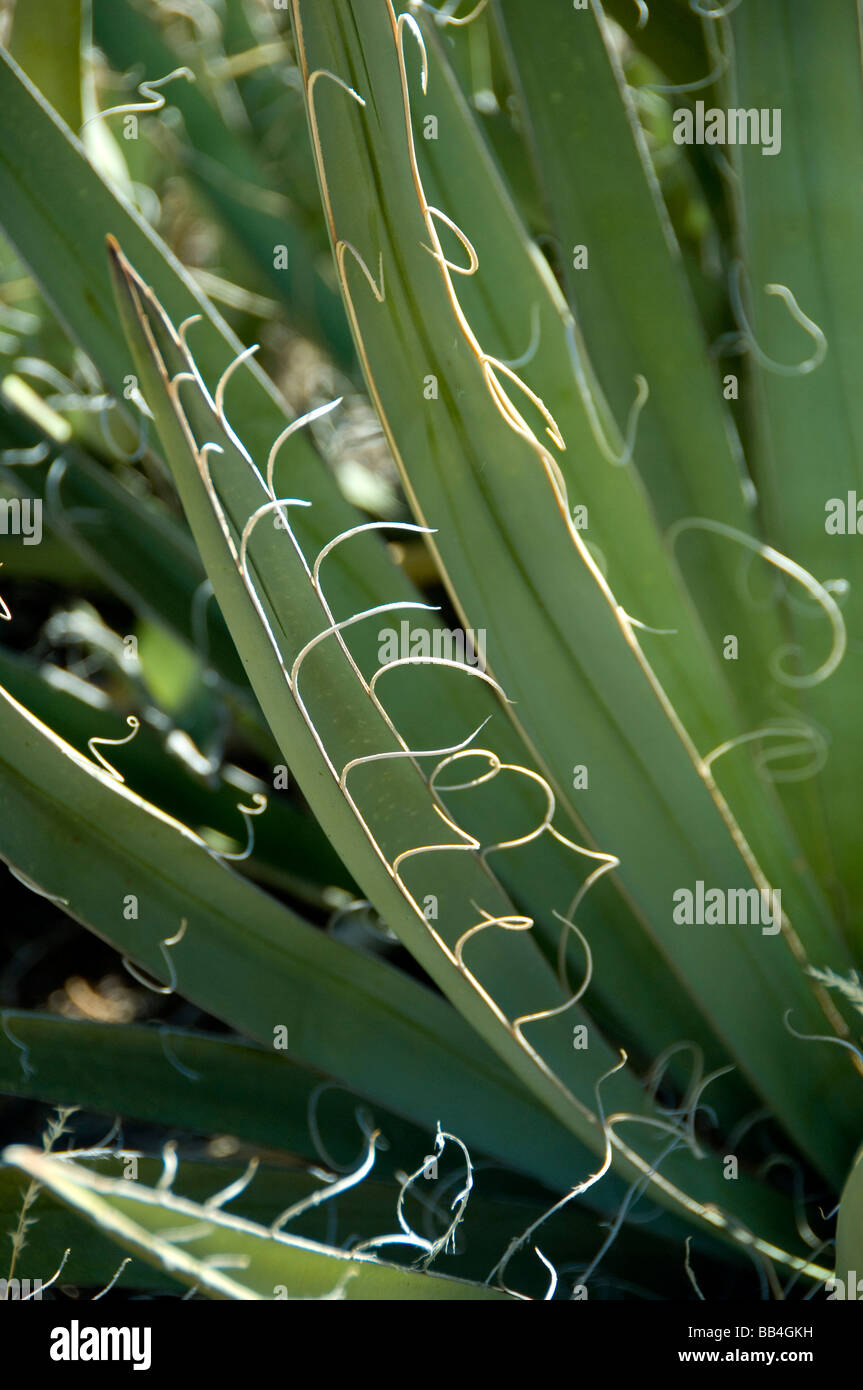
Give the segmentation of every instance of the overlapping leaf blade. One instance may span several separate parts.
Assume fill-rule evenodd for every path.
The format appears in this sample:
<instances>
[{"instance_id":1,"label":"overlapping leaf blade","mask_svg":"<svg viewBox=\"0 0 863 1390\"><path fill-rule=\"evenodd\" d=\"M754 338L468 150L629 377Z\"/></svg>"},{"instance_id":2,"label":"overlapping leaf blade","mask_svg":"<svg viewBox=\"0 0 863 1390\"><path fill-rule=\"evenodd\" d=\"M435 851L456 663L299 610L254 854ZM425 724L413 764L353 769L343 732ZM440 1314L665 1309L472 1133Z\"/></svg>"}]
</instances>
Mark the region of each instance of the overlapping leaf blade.
<instances>
[{"instance_id":1,"label":"overlapping leaf blade","mask_svg":"<svg viewBox=\"0 0 863 1390\"><path fill-rule=\"evenodd\" d=\"M529 1090L591 1148L604 1146L603 1128L595 1111L597 1086L615 1069L615 1056L548 968L503 891L469 844L460 844L451 820L442 839L440 811L418 764L427 754L402 746L341 641L318 580L318 560L301 545L300 500L274 497L199 379L193 361L159 307L116 248L112 248L119 302L136 358L144 392L155 417L192 528L218 598L275 735L286 749L315 815L333 838L364 891L418 960ZM691 1189L719 1194L712 1165L693 1164L666 1154L664 1176L674 1174ZM604 1084L633 1114L650 1106L642 1092L620 1071ZM650 1159L615 1140L615 1161L624 1173L649 1172ZM591 1034L590 1050L579 1058L572 1050L570 1024L583 1018ZM769 1194L744 1193L741 1183L734 1195L744 1205L756 1199L765 1220ZM662 1182L657 1193L659 1200L692 1202ZM430 894L438 912L433 927L420 906ZM695 1204L703 1220L715 1225L715 1214ZM533 1019L530 1042L519 1030ZM461 957L471 937L470 967ZM416 861L408 871L399 867L408 857ZM273 516L277 525L257 524Z\"/></svg>"},{"instance_id":2,"label":"overlapping leaf blade","mask_svg":"<svg viewBox=\"0 0 863 1390\"><path fill-rule=\"evenodd\" d=\"M619 878L665 953L754 1083L817 1162L826 1162L826 1143L812 1144L812 1117L821 1111L825 1067L836 1102L833 1171L842 1171L856 1126L857 1080L852 1067L822 1053L801 1058L790 1086L792 1042L782 1022L792 1000L795 1016L823 1029L824 1017L784 935L771 938L749 928L723 934L702 928L683 930L671 920L674 893L695 879L728 891L759 880L758 872L639 650L636 636L567 521L551 455L521 415L517 384L484 355L458 305L453 264L464 269L466 247L444 253L436 231L447 209L428 211L411 153L406 102L413 82L399 58L403 30L390 7L372 12L344 2L321 10L295 3L293 11L326 210L361 359L417 517L436 528L434 543L453 598L470 626L487 628L489 665L515 704L508 708L564 801L574 750L573 724L592 767L603 771L583 808L595 845L620 857ZM436 380L438 397L423 398L424 384Z\"/></svg>"},{"instance_id":3,"label":"overlapping leaf blade","mask_svg":"<svg viewBox=\"0 0 863 1390\"><path fill-rule=\"evenodd\" d=\"M217 862L200 838L143 801L56 736L1 690L0 767L4 812L0 834L0 854L7 863L164 984L172 961L178 991L247 1035L273 1046L279 1026L287 1028L288 1049L296 1056L406 1114L423 1112L428 1125L447 1113L453 1126L474 1130L473 1141L481 1145L480 1128L489 1120L508 1132L515 1106L527 1105L523 1135L525 1159L555 1166L562 1183L569 1168L558 1128L524 1097L509 1075L444 1002L388 965L333 941ZM160 943L175 936L185 918L188 930L174 947L161 950ZM462 1112L457 1114L458 1074L466 1068ZM556 1141L538 1144L535 1134L545 1123ZM395 1047L400 1066L391 1066Z\"/></svg>"},{"instance_id":4,"label":"overlapping leaf blade","mask_svg":"<svg viewBox=\"0 0 863 1390\"><path fill-rule=\"evenodd\" d=\"M771 542L820 581L844 580L837 592L849 640L841 664L825 681L779 691L787 704L795 701L827 743L827 758L818 776L782 786L815 865L859 947L853 907L862 884L858 833L860 746L856 693L860 686L863 572L854 500L860 480L863 421L860 389L863 276L857 256L849 253L863 230L863 159L857 134L863 121L858 16L854 7L839 7L825 24L807 10L791 9L769 0L756 20L742 8L721 30L726 50L732 43L735 60L725 84L729 105L764 113L781 138L779 153L765 158L760 142L729 148L738 180L733 200L741 275L733 274L748 325L746 362L750 429L748 447ZM823 608L793 582L786 587L794 651L785 653L783 665L795 677L817 669L829 647L831 629ZM841 502L846 533L827 531L832 499ZM771 286L793 294L796 311Z\"/></svg>"},{"instance_id":5,"label":"overlapping leaf blade","mask_svg":"<svg viewBox=\"0 0 863 1390\"><path fill-rule=\"evenodd\" d=\"M4 1150L3 1160L20 1167L119 1244L210 1297L245 1300L336 1297L368 1299L509 1299L502 1291L441 1276L405 1270L370 1257L356 1256L297 1238L272 1235L268 1229L210 1207L147 1188L135 1182L96 1175L80 1165L17 1145ZM184 1228L181 1245L174 1243L179 1229Z\"/></svg>"}]
</instances>

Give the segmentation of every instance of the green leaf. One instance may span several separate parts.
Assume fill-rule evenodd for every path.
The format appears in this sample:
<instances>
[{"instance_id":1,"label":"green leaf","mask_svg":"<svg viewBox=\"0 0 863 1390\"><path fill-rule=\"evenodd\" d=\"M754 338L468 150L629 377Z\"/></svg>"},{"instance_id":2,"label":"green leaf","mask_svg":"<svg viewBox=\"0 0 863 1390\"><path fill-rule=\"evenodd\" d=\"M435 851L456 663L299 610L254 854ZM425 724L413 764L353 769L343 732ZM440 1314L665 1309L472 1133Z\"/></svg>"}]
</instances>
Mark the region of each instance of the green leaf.
<instances>
[{"instance_id":1,"label":"green leaf","mask_svg":"<svg viewBox=\"0 0 863 1390\"><path fill-rule=\"evenodd\" d=\"M246 846L246 824L237 808L253 791L266 792L266 786L231 764L203 772L202 755L174 730L157 730L144 718L137 736L114 756L128 786L141 797L197 833L215 830L222 838L216 845L241 853ZM348 874L315 822L281 797L270 797L266 815L256 822L252 853L242 864L242 873L330 912L354 889ZM24 707L86 757L89 739L95 735L121 741L129 732L126 721L111 706L104 691L53 665L39 666L16 653L0 649L0 684Z\"/></svg>"},{"instance_id":2,"label":"green leaf","mask_svg":"<svg viewBox=\"0 0 863 1390\"><path fill-rule=\"evenodd\" d=\"M396 1180L399 1153L392 1147L377 1153L372 1172L328 1202L320 1175L321 1157L315 1154L316 1169L304 1171L278 1164L272 1155L265 1156L248 1186L231 1200L230 1212L267 1227L286 1208L308 1202L291 1220L290 1233L330 1245L367 1240L394 1231L401 1180ZM540 1218L550 1202L545 1194L496 1171L481 1159L474 1164L474 1185L458 1231L455 1252L441 1251L433 1264L436 1272L483 1282L511 1240ZM46 1278L56 1267L64 1250L71 1250L62 1281L86 1288L105 1286L118 1267L117 1247L42 1188L30 1210L25 1245L16 1259L15 1272L20 1279ZM558 1221L544 1225L541 1240L543 1252L557 1266L582 1258L587 1265L603 1238L602 1215L573 1204ZM677 1252L684 1236L677 1232L671 1243L658 1229L665 1217L645 1231L623 1230L602 1267L625 1277L627 1259L658 1272L666 1259L679 1270ZM172 1193L200 1203L248 1174L249 1164L245 1159L195 1161L181 1150ZM405 1212L417 1232L427 1239L438 1239L452 1219L442 1198L458 1170L447 1161L437 1180L418 1182L406 1197ZM77 1145L71 1140L72 1157L97 1174L136 1180L152 1188L163 1174L163 1162L127 1147L95 1160L76 1153ZM28 1181L19 1170L0 1166L0 1230L15 1229ZM174 1280L136 1259L117 1281L127 1288L164 1288L177 1292ZM336 1146L350 1172L357 1170L365 1148L355 1121L345 1125L347 1142ZM400 1163L405 1173L414 1172L434 1147L428 1135L418 1135ZM541 1291L549 1278L528 1244L517 1266L517 1283L534 1271ZM392 1254L404 1264L412 1263L415 1250L394 1246ZM324 1132L329 1146L334 1132L329 1117ZM701 1241L700 1254L709 1256L709 1242ZM391 1120L386 1119L386 1135L392 1136Z\"/></svg>"},{"instance_id":3,"label":"green leaf","mask_svg":"<svg viewBox=\"0 0 863 1390\"><path fill-rule=\"evenodd\" d=\"M648 529L657 531L664 557L660 567L673 575L662 534L673 522L694 516L719 520L749 535L755 530L751 500L745 500L743 455L687 284L680 252L648 155L645 138L614 47L597 11L578 11L543 0L530 12L513 0L503 0L501 12L522 87L522 108L559 246L559 268L601 388L623 433L639 374L646 380L650 393L637 424L633 459L650 495ZM781 642L781 630L769 614L735 610L735 631L749 658L732 666L719 658L724 627L710 632L711 653L693 661L692 650L680 659L691 666L693 684L701 672L719 696L731 670L744 721L761 717L767 655ZM701 613L725 615L737 584L740 549L701 530L697 545L681 539L676 552ZM628 572L645 594L635 615L654 626L678 631L664 646L680 648L679 611L666 601L651 602L656 570L639 555L627 566L608 565L615 588L625 585ZM608 510L608 531L626 543L639 538L631 516ZM715 743L749 727L715 710L726 726ZM672 685L667 691L689 726L691 712ZM568 447L580 452L580 440L565 429ZM587 267L573 254L578 247L586 248ZM580 485L592 470L586 467L576 474ZM698 742L700 726L692 720L690 731ZM545 397L545 373L536 389ZM607 543L601 530L597 541L604 551ZM598 459L592 468L608 473Z\"/></svg>"},{"instance_id":4,"label":"green leaf","mask_svg":"<svg viewBox=\"0 0 863 1390\"><path fill-rule=\"evenodd\" d=\"M491 1154L505 1152L513 1164L563 1186L580 1149L568 1148L559 1128L541 1112L445 1002L388 965L335 942L216 861L201 839L87 761L0 689L0 774L4 811L0 834L0 858L163 984L171 961L179 993L249 1036L274 1046L278 1028L286 1027L290 1054L360 1089L364 1095L430 1126L438 1120ZM159 945L175 936L184 918L189 926L175 947Z\"/></svg>"},{"instance_id":5,"label":"green leaf","mask_svg":"<svg viewBox=\"0 0 863 1390\"><path fill-rule=\"evenodd\" d=\"M0 223L23 254L55 308L121 400L123 383L135 366L116 319L108 309L109 282L104 264L104 236L114 232L176 323L199 311L205 319L188 330L204 380L215 383L241 346L150 228L111 192L88 163L81 148L11 62L0 62ZM75 521L75 545L89 550L94 564L133 606L165 621L181 635L189 631L198 571L187 541L140 516L118 496L107 506L102 486L96 511L104 510L106 524ZM489 714L487 699L462 678L422 684L390 677L388 707L398 727L424 733L448 714L439 739L441 747L461 740ZM366 533L328 559L327 592L334 612L348 615L383 602L418 598L375 537ZM307 536L316 549L362 519L339 499L334 479L299 434L291 442L291 492L310 501ZM230 382L229 411L253 457L264 460L285 424L284 406L274 388L249 359L239 364ZM682 1002L650 996L628 1007L624 1036L643 1022L645 1045L654 1053L682 1035L699 1036L698 1016ZM518 778L495 784L497 804L505 810L504 824L530 826L536 814L537 792ZM614 949L620 976L633 982L629 996L639 1001L638 979L652 967L650 950ZM556 904L568 902L572 892L572 866L561 857L542 871ZM518 731L499 728L496 743L501 760L521 765L532 759ZM374 627L352 629L353 653L365 669L378 661ZM514 855L505 874L521 897L527 899L536 880L530 866ZM53 200L49 205L38 198L27 173L38 164L52 184ZM411 610L412 630L433 632L435 625L422 608ZM81 473L70 462L61 494L71 502ZM233 653L226 654L215 630L213 662L223 672ZM59 206L75 207L76 238L70 240ZM134 572L152 569L151 586L130 579L131 555L137 556ZM609 978L606 1007L619 1009L619 987ZM477 828L486 843L501 838L480 819ZM29 147L23 148L18 130L26 131ZM96 485L88 477L85 491Z\"/></svg>"},{"instance_id":6,"label":"green leaf","mask_svg":"<svg viewBox=\"0 0 863 1390\"><path fill-rule=\"evenodd\" d=\"M858 1298L860 1282L863 1278L863 1149L857 1157L844 1187L839 1206L836 1237L836 1260L834 1277L842 1281L844 1297L849 1300Z\"/></svg>"},{"instance_id":7,"label":"green leaf","mask_svg":"<svg viewBox=\"0 0 863 1390\"><path fill-rule=\"evenodd\" d=\"M121 314L133 346L146 400L154 414L194 534L218 598L274 734L287 750L310 806L371 901L414 956L523 1083L571 1132L595 1150L607 1147L597 1108L600 1082L627 1112L647 1114L650 1104L572 996L552 972L526 932L533 920L521 918L473 847L452 839L454 824L445 817L442 840L440 807L419 767L420 759L446 751L413 752L403 743L342 643L324 640L338 633L317 576L318 561L306 555L292 527L300 525L273 496L202 386L193 359L147 287L113 244L110 248ZM694 1206L707 1225L716 1225L714 1205L722 1191L718 1172L666 1155L666 1169L710 1196L711 1209ZM651 1173L651 1161L627 1145L615 1158L625 1176ZM590 1053L572 1049L571 1021L583 1021L591 1036ZM694 1210L692 1200L662 1181L656 1198ZM529 1022L543 1027L543 1039L529 1042L520 1029ZM422 856L435 862L401 869L401 862ZM472 959L469 969L461 955L469 937ZM735 1199L756 1199L736 1183ZM431 902L438 915L428 918L420 904ZM759 1221L764 1216L766 1192L758 1197ZM448 855L446 874L436 873L443 853ZM484 928L498 923L505 929L495 937ZM276 527L255 523L276 513Z\"/></svg>"},{"instance_id":8,"label":"green leaf","mask_svg":"<svg viewBox=\"0 0 863 1390\"><path fill-rule=\"evenodd\" d=\"M321 9L294 3L294 20L324 199L346 301L366 375L418 520L436 529L432 540L457 608L473 628L487 629L488 665L513 703L508 709L548 776L559 805L587 826L588 843L621 861L616 876L658 946L746 1075L804 1150L838 1182L856 1138L859 1080L847 1060L828 1048L802 1059L782 1020L792 1006L797 1027L823 1032L824 1014L799 968L799 943L789 929L771 937L751 928L680 927L672 918L676 892L699 881L724 892L768 884L650 665L636 632L570 519L556 459L544 441L553 428L541 417L534 430L520 412L536 417L511 377L478 343L461 309L450 263L467 264L465 247L444 251L437 234L442 219L428 209L412 157L405 102L420 80L401 67L393 7L370 10L344 2ZM834 929L812 916L806 921L807 945L841 951ZM590 763L591 793L578 803L568 789L574 762ZM815 1137L825 1084L835 1099L832 1129ZM422 396L431 377L438 381L438 399Z\"/></svg>"},{"instance_id":9,"label":"green leaf","mask_svg":"<svg viewBox=\"0 0 863 1390\"><path fill-rule=\"evenodd\" d=\"M861 761L857 696L863 674L863 568L853 500L845 534L827 531L833 498L847 511L849 494L861 490L863 443L860 325L863 308L863 270L853 249L863 233L863 151L856 134L863 120L863 92L856 7L835 7L823 15L767 0L756 21L742 8L719 33L725 49L732 42L736 60L726 85L728 106L764 109L782 141L778 153L766 156L761 144L729 146L738 194L733 203L741 276L731 275L748 324L746 364L750 430L748 445L770 542L820 582L834 581L848 640L840 665L826 680L816 677L830 650L831 628L823 604L792 579L786 585L791 648L783 653L782 665L800 687L779 686L782 695L826 741L824 766L817 776L783 784L782 790L797 819L809 855L858 949L861 939L855 906L863 885L858 830Z\"/></svg>"},{"instance_id":10,"label":"green leaf","mask_svg":"<svg viewBox=\"0 0 863 1390\"><path fill-rule=\"evenodd\" d=\"M313 1162L321 1161L312 1136L314 1113L328 1151L342 1163L354 1159L360 1137L355 1111L365 1097L334 1085L324 1075L280 1053L235 1040L170 1026L122 1025L69 1020L35 1012L3 1010L4 1033L0 1033L0 1090L7 1095L24 1096L59 1105L72 1105L110 1117L118 1115L190 1132L230 1135L247 1144L282 1150ZM376 1105L373 1118L390 1143L386 1168L416 1164L419 1146L430 1144L434 1126L422 1128Z\"/></svg>"},{"instance_id":11,"label":"green leaf","mask_svg":"<svg viewBox=\"0 0 863 1390\"><path fill-rule=\"evenodd\" d=\"M568 443L558 462L571 496L590 518L584 536L591 552L602 556L604 570L624 611L669 631L643 640L655 675L692 742L705 755L745 730L728 674L737 665L719 659L715 634L706 633L669 552L650 503L632 466L610 464L600 448L585 396L591 380L578 384L569 332L576 331L562 298L528 237L481 144L472 115L456 90L431 22L423 25L437 123L434 140L420 139L418 118L414 146L427 200L469 231L479 264L477 273L459 280L459 302L473 332L484 346L507 359L527 358L519 368L527 385L541 395ZM751 742L715 764L710 770L768 880L781 886L791 920L819 920L824 936L807 925L812 950L821 938L828 950L836 949L837 935L822 894L811 873L800 870L804 857L785 822L779 797L756 772ZM596 990L602 994L604 977L621 983L632 1009L642 1010L642 989L622 985L628 978L626 961L637 962L638 978L657 977L662 1009L679 1008L679 992L671 984L659 952L646 936L630 901L612 891L612 875L581 904L589 940L604 956L596 959ZM709 1034L703 1019L685 1024L676 1010L657 1049L682 1036L694 1037L710 1050ZM568 796L571 809L591 826L596 788ZM634 1032L646 1045L658 1036L641 1011L633 1020ZM393 428L409 438L410 412L392 411ZM746 663L759 690L764 680L757 661ZM617 955L607 949L609 935L620 945ZM619 804L607 821L612 828L619 819ZM522 352L528 324L532 325L527 353ZM616 97L616 82L610 69L606 75ZM669 279L679 273L669 260ZM676 296L668 295L669 312Z\"/></svg>"},{"instance_id":12,"label":"green leaf","mask_svg":"<svg viewBox=\"0 0 863 1390\"><path fill-rule=\"evenodd\" d=\"M250 1300L287 1298L436 1299L509 1299L502 1291L434 1274L418 1273L362 1255L353 1255L308 1241L270 1232L266 1227L225 1213L216 1207L203 1205L123 1179L111 1179L90 1172L83 1166L18 1145L3 1150L3 1161L21 1168L117 1243L211 1298ZM182 1228L182 1246L175 1243Z\"/></svg>"},{"instance_id":13,"label":"green leaf","mask_svg":"<svg viewBox=\"0 0 863 1390\"><path fill-rule=\"evenodd\" d=\"M8 42L9 51L35 84L68 124L77 131L82 123L81 81L80 68L83 17L81 0L17 0L13 7L11 30Z\"/></svg>"}]
</instances>

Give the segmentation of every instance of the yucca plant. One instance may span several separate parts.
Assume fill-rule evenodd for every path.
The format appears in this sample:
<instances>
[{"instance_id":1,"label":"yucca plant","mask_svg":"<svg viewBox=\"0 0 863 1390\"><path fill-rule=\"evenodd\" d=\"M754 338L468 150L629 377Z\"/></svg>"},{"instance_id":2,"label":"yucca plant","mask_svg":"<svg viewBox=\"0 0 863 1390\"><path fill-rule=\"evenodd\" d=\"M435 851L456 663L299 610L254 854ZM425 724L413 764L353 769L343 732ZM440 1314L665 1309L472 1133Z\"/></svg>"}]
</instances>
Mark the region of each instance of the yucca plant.
<instances>
[{"instance_id":1,"label":"yucca plant","mask_svg":"<svg viewBox=\"0 0 863 1390\"><path fill-rule=\"evenodd\" d=\"M857 380L863 287L854 247L863 225L863 102L856 5L808 6L493 0L472 10L376 0L202 1L28 0L8 12L0 85L3 610L10 642L0 653L0 854L13 874L0 1060L10 1139L0 1180L13 1277L150 1292L191 1288L213 1298L808 1298L860 1264L861 1073L857 688L861 663L856 475L863 419ZM94 971L121 956L132 978L86 981L87 935L57 927L64 913L101 940ZM62 1107L35 1148L46 1105Z\"/></svg>"}]
</instances>

